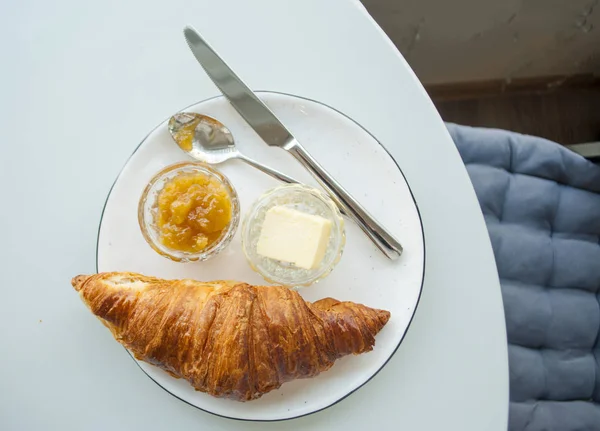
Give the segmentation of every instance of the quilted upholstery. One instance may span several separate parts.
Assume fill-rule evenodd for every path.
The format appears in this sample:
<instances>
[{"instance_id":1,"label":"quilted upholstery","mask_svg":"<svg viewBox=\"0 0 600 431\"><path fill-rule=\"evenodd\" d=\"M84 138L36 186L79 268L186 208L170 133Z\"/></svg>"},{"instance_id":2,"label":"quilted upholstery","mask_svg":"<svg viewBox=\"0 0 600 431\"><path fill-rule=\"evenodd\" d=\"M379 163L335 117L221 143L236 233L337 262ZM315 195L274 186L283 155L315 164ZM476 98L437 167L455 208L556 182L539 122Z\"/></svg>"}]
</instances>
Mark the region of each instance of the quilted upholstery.
<instances>
[{"instance_id":1,"label":"quilted upholstery","mask_svg":"<svg viewBox=\"0 0 600 431\"><path fill-rule=\"evenodd\" d=\"M514 431L553 431L600 430L600 168L557 144L543 139L499 130L472 128L448 124L448 128L466 165L487 224L500 276L507 328L510 377L509 430Z\"/></svg>"}]
</instances>

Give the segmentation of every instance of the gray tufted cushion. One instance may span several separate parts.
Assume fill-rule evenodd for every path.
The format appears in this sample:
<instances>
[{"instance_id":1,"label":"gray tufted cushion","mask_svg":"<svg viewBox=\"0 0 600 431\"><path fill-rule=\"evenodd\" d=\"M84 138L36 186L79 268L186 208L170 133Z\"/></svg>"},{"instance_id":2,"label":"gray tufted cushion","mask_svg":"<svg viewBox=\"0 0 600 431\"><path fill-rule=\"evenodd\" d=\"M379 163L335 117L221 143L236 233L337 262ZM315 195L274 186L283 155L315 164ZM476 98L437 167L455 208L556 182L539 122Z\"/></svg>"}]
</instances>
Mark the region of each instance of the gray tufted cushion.
<instances>
[{"instance_id":1,"label":"gray tufted cushion","mask_svg":"<svg viewBox=\"0 0 600 431\"><path fill-rule=\"evenodd\" d=\"M543 139L499 130L472 128L448 124L448 128L466 165L480 203L488 228L501 281L507 328L510 377L510 397L509 430L514 431L551 431L600 430L600 168L557 144Z\"/></svg>"}]
</instances>

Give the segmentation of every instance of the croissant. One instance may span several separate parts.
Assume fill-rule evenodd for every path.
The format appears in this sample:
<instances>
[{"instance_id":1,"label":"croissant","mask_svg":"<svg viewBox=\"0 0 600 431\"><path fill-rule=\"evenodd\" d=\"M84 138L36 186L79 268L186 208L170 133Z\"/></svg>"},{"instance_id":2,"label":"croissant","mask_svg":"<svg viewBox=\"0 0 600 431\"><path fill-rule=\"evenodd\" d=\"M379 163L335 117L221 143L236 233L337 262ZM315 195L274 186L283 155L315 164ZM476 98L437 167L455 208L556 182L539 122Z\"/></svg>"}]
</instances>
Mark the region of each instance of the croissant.
<instances>
[{"instance_id":1,"label":"croissant","mask_svg":"<svg viewBox=\"0 0 600 431\"><path fill-rule=\"evenodd\" d=\"M110 330L116 339L139 359L162 368L176 378L184 378L197 390L216 396L242 401L256 399L294 379L313 377L330 368L336 359L349 354L358 354L372 350L376 335L391 317L388 311L373 309L360 304L327 298L312 303L304 301L298 293L285 287L252 285L230 281L200 282L192 280L166 280L125 272L73 277L72 284L88 307Z\"/></svg>"}]
</instances>

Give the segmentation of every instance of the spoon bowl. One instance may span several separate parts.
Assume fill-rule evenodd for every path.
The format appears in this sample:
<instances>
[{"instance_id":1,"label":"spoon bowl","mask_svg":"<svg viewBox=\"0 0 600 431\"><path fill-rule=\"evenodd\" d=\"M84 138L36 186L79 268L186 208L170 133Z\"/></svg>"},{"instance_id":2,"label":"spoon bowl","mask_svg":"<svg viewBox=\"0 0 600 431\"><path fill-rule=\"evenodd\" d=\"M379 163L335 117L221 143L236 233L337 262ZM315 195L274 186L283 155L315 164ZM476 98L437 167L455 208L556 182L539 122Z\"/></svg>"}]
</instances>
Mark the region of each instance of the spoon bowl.
<instances>
[{"instance_id":1,"label":"spoon bowl","mask_svg":"<svg viewBox=\"0 0 600 431\"><path fill-rule=\"evenodd\" d=\"M227 127L217 120L206 115L194 113L178 113L170 118L168 128L173 138L180 148L198 160L210 164L217 164L222 163L233 158L239 158L240 154L235 145L233 136Z\"/></svg>"}]
</instances>

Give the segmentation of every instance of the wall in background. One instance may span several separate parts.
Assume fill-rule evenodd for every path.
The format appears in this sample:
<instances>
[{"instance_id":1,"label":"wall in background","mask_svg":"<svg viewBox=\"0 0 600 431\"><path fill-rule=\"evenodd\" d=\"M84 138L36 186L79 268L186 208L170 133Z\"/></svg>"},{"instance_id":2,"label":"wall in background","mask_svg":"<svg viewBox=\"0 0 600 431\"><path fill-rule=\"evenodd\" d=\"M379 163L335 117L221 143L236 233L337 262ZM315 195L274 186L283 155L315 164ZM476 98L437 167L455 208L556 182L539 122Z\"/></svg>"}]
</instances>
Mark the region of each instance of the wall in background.
<instances>
[{"instance_id":1,"label":"wall in background","mask_svg":"<svg viewBox=\"0 0 600 431\"><path fill-rule=\"evenodd\" d=\"M404 55L425 85L479 81L500 80L510 84L514 79L551 76L569 76L585 74L600 74L600 0L362 0L364 5Z\"/></svg>"}]
</instances>

